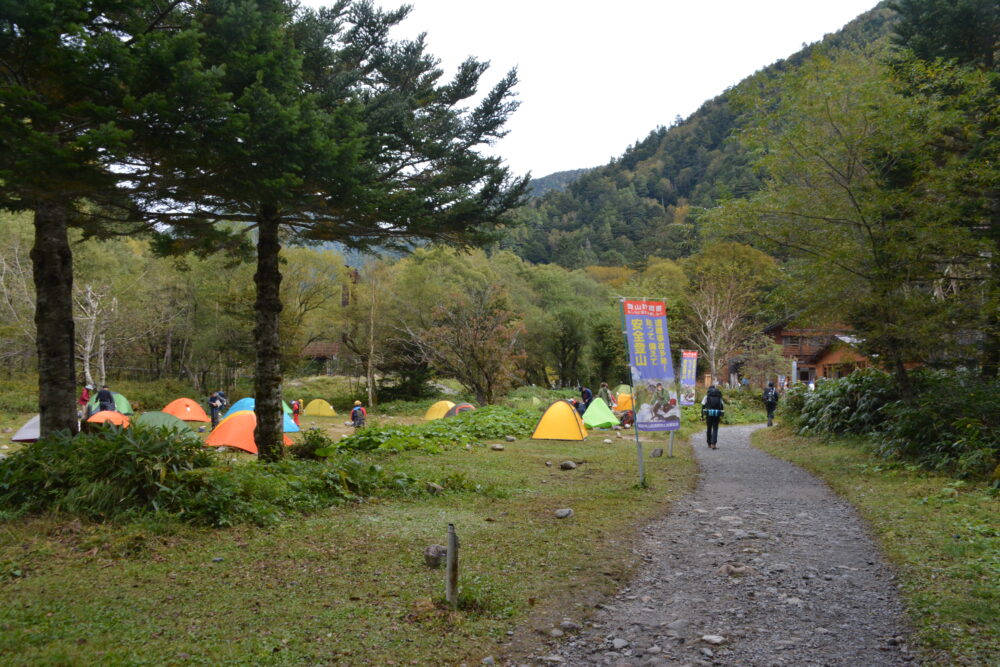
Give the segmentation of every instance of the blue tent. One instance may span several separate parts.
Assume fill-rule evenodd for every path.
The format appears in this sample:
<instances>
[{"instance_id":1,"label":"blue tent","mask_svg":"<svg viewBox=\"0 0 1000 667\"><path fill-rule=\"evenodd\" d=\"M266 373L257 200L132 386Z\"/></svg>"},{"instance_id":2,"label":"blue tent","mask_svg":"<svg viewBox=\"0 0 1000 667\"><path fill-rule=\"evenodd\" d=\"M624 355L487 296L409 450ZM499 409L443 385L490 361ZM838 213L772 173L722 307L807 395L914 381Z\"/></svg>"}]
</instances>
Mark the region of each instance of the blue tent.
<instances>
[{"instance_id":1,"label":"blue tent","mask_svg":"<svg viewBox=\"0 0 1000 667\"><path fill-rule=\"evenodd\" d=\"M239 400L230 407L222 417L227 417L237 412L249 410L253 412L255 405L255 399L252 397L247 397ZM282 401L282 405L283 411L286 416L293 412L286 402Z\"/></svg>"}]
</instances>

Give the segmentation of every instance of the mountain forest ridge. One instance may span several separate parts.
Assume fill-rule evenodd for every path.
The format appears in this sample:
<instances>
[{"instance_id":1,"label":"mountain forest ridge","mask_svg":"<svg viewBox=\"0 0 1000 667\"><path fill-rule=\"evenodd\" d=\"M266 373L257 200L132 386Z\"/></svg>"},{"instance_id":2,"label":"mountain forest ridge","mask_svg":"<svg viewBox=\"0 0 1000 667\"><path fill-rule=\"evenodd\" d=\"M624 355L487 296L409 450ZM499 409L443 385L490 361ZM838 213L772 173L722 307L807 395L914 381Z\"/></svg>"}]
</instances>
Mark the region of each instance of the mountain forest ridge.
<instances>
[{"instance_id":1,"label":"mountain forest ridge","mask_svg":"<svg viewBox=\"0 0 1000 667\"><path fill-rule=\"evenodd\" d=\"M650 256L677 259L697 251L697 209L710 207L727 198L747 196L762 185L746 149L733 136L749 124L749 118L732 109L733 94L798 67L818 51L859 50L889 37L897 14L884 2L845 25L842 29L761 70L701 106L694 114L668 127L658 126L644 139L627 148L620 157L601 167L558 172L531 181L532 199L516 213L519 224L506 235L500 246L534 263L555 263L566 267L642 265Z\"/></svg>"}]
</instances>

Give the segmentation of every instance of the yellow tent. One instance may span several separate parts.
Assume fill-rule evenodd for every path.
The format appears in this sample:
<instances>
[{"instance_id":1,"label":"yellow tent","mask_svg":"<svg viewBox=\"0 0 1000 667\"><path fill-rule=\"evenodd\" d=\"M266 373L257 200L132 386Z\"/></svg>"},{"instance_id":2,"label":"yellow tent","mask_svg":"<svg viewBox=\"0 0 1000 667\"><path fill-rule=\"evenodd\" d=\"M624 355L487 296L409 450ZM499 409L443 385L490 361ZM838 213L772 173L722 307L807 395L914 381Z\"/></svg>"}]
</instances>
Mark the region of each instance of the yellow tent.
<instances>
[{"instance_id":1,"label":"yellow tent","mask_svg":"<svg viewBox=\"0 0 1000 667\"><path fill-rule=\"evenodd\" d=\"M616 410L621 411L629 410L633 409L633 402L631 394L622 393L618 395L617 400L617 405Z\"/></svg>"},{"instance_id":2,"label":"yellow tent","mask_svg":"<svg viewBox=\"0 0 1000 667\"><path fill-rule=\"evenodd\" d=\"M434 420L443 418L449 410L455 406L453 402L445 400L437 402L430 407L425 414L424 419L427 420Z\"/></svg>"},{"instance_id":3,"label":"yellow tent","mask_svg":"<svg viewBox=\"0 0 1000 667\"><path fill-rule=\"evenodd\" d=\"M318 416L322 417L335 416L337 414L331 405L325 399L314 399L305 407L304 414L307 416Z\"/></svg>"},{"instance_id":4,"label":"yellow tent","mask_svg":"<svg viewBox=\"0 0 1000 667\"><path fill-rule=\"evenodd\" d=\"M531 437L532 439L567 440L583 440L587 435L587 430L579 414L571 404L564 400L560 400L550 405L540 419Z\"/></svg>"}]
</instances>

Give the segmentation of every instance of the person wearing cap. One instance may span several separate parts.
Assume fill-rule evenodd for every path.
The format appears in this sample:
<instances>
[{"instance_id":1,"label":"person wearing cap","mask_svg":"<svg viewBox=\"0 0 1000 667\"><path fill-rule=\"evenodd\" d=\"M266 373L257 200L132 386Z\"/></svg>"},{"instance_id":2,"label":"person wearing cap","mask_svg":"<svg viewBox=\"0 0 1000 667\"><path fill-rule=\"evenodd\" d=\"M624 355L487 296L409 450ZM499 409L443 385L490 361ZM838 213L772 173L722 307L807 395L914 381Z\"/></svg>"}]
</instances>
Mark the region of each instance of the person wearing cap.
<instances>
[{"instance_id":1,"label":"person wearing cap","mask_svg":"<svg viewBox=\"0 0 1000 667\"><path fill-rule=\"evenodd\" d=\"M356 429L365 426L366 416L366 411L360 400L355 400L351 413L351 423Z\"/></svg>"}]
</instances>

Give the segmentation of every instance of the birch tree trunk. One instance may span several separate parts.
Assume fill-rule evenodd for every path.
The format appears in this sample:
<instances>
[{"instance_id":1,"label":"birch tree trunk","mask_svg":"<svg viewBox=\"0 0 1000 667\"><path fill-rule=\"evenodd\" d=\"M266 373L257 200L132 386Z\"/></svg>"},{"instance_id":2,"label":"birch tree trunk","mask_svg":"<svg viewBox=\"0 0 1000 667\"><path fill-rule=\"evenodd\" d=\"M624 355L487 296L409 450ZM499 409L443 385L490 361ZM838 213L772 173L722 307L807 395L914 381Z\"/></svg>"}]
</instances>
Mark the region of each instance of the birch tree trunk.
<instances>
[{"instance_id":1,"label":"birch tree trunk","mask_svg":"<svg viewBox=\"0 0 1000 667\"><path fill-rule=\"evenodd\" d=\"M279 461L283 456L283 433L279 323L282 306L280 295L281 275L279 265L280 240L277 212L271 207L264 207L258 219L257 268L254 278L256 289L256 325L254 331L256 354L255 377L255 410L257 417L255 436L259 458L264 461Z\"/></svg>"},{"instance_id":2,"label":"birch tree trunk","mask_svg":"<svg viewBox=\"0 0 1000 667\"><path fill-rule=\"evenodd\" d=\"M31 255L36 296L35 324L37 329L36 346L38 358L39 389L40 435L44 437L58 431L76 432L78 428L76 407L75 344L75 332L73 316L73 292L72 255L68 239L66 207L59 203L47 201L36 205L34 226L35 234Z\"/></svg>"}]
</instances>

